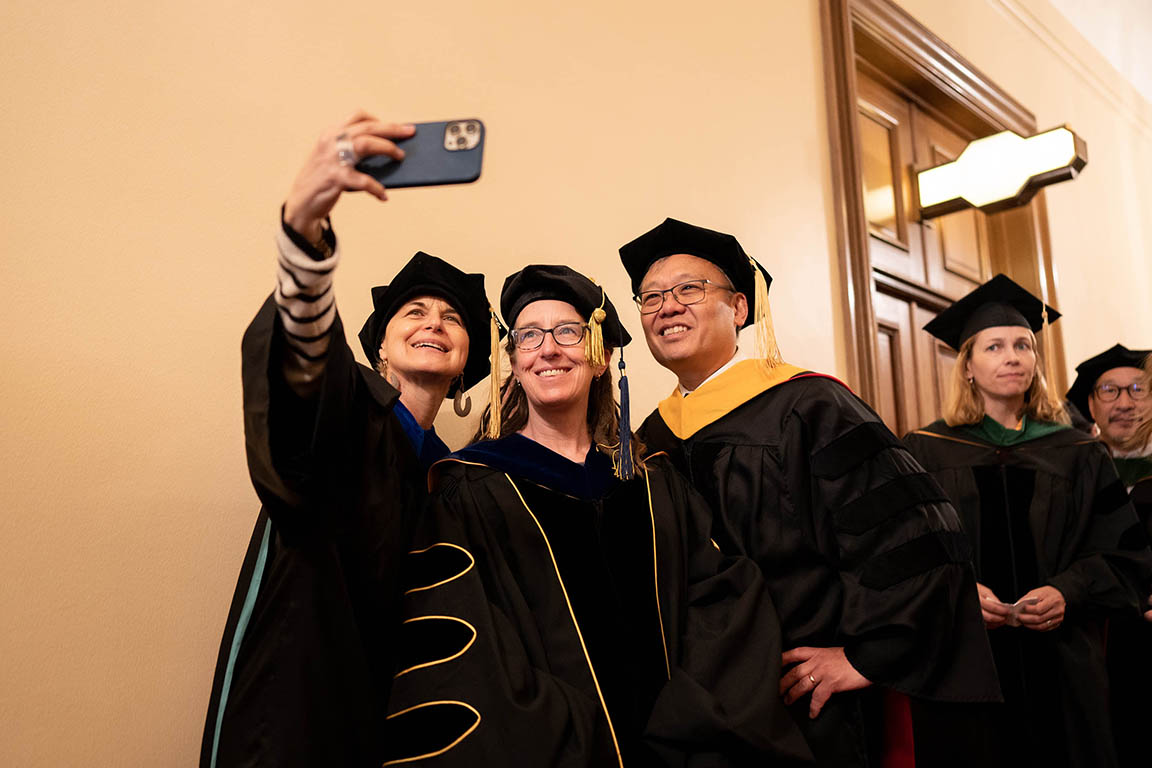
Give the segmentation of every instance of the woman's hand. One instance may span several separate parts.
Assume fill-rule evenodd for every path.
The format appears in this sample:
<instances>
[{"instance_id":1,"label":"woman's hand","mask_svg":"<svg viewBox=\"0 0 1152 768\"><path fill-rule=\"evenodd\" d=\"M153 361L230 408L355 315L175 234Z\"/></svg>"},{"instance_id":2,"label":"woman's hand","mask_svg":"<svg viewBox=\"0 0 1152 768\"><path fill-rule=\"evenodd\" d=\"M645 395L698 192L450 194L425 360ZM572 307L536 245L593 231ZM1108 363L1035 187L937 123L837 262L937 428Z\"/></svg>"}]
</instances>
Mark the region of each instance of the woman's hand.
<instances>
[{"instance_id":1,"label":"woman's hand","mask_svg":"<svg viewBox=\"0 0 1152 768\"><path fill-rule=\"evenodd\" d=\"M812 693L809 711L810 718L815 718L834 693L864 688L871 685L870 681L858 672L847 659L843 647L816 648L812 647L799 647L784 652L782 656L783 665L796 664L783 674L778 689L786 704L791 704L807 693Z\"/></svg>"},{"instance_id":2,"label":"woman's hand","mask_svg":"<svg viewBox=\"0 0 1152 768\"><path fill-rule=\"evenodd\" d=\"M1032 605L1025 605L1019 613L1020 626L1037 631L1048 631L1058 628L1062 622L1065 614L1066 603L1062 593L1053 586L1042 586L1030 591L1019 599L1024 600L1034 598L1038 601Z\"/></svg>"},{"instance_id":3,"label":"woman's hand","mask_svg":"<svg viewBox=\"0 0 1152 768\"><path fill-rule=\"evenodd\" d=\"M985 585L977 583L977 587L983 619L987 629L994 629L1003 626L1011 613L1010 607L1004 605L1002 601Z\"/></svg>"},{"instance_id":4,"label":"woman's hand","mask_svg":"<svg viewBox=\"0 0 1152 768\"><path fill-rule=\"evenodd\" d=\"M339 152L341 142L350 142L357 159L375 155L386 155L396 160L403 160L404 152L392 141L411 137L415 131L414 126L382 122L366 112L360 110L345 122L326 131L318 140L310 155L298 173L286 199L284 212L285 222L297 232L313 242L320 239L322 223L345 190L366 191L381 200L387 199L384 186L374 178L356 170L353 163L342 163Z\"/></svg>"}]
</instances>

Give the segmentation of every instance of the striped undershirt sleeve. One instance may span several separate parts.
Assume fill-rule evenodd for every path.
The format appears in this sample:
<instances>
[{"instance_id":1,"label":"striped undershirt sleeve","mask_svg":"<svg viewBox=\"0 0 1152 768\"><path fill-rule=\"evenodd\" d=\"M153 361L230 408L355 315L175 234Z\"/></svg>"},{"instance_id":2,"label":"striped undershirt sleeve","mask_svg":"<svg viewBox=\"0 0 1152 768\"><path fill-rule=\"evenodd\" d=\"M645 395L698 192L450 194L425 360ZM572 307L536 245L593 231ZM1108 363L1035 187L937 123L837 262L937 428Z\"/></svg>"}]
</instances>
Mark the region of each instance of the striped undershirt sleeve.
<instances>
[{"instance_id":1,"label":"striped undershirt sleeve","mask_svg":"<svg viewBox=\"0 0 1152 768\"><path fill-rule=\"evenodd\" d=\"M277 284L274 297L289 352L282 363L286 380L297 390L316 379L322 373L329 348L331 332L336 313L333 286L333 274L339 259L339 251L335 246L327 257L316 251L308 252L301 247L301 238L283 225L278 229L276 238L278 251Z\"/></svg>"}]
</instances>

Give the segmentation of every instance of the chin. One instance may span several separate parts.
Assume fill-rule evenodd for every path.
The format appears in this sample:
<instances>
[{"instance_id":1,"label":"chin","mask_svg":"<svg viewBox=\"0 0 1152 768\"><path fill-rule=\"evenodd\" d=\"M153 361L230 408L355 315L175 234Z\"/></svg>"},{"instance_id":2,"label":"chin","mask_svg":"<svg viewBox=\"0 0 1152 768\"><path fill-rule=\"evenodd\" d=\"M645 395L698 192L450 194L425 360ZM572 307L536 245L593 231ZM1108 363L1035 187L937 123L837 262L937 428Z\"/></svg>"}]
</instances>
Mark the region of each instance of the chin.
<instances>
[{"instance_id":1,"label":"chin","mask_svg":"<svg viewBox=\"0 0 1152 768\"><path fill-rule=\"evenodd\" d=\"M454 372L448 367L433 366L431 367L419 367L412 370L414 374L427 377L437 377L452 378L458 374Z\"/></svg>"},{"instance_id":2,"label":"chin","mask_svg":"<svg viewBox=\"0 0 1152 768\"><path fill-rule=\"evenodd\" d=\"M666 362L680 362L691 360L694 355L695 350L691 349L685 345L670 344L669 346L661 345L655 350L653 350L653 355L662 365Z\"/></svg>"},{"instance_id":3,"label":"chin","mask_svg":"<svg viewBox=\"0 0 1152 768\"><path fill-rule=\"evenodd\" d=\"M579 404L580 398L567 393L535 393L529 400L538 408L551 409L570 407L574 407Z\"/></svg>"},{"instance_id":4,"label":"chin","mask_svg":"<svg viewBox=\"0 0 1152 768\"><path fill-rule=\"evenodd\" d=\"M1128 427L1119 427L1113 426L1106 430L1106 434L1110 440L1118 442L1127 440L1135 434L1136 430L1136 426Z\"/></svg>"}]
</instances>

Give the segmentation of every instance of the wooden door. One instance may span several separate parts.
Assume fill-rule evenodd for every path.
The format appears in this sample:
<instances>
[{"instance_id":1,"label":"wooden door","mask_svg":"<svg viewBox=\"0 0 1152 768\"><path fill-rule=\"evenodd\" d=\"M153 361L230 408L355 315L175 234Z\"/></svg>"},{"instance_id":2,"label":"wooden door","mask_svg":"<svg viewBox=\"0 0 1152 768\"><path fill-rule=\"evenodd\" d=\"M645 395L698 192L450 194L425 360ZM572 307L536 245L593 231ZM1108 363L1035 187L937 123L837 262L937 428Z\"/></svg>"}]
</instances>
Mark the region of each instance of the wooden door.
<instances>
[{"instance_id":1,"label":"wooden door","mask_svg":"<svg viewBox=\"0 0 1152 768\"><path fill-rule=\"evenodd\" d=\"M956 354L921 329L943 308L990 277L988 227L985 214L973 209L921 222L915 199L915 171L955 159L973 137L931 110L899 86L861 62L857 83L858 91L857 112L864 205L868 228L879 389L875 404L885 422L898 436L941 417Z\"/></svg>"}]
</instances>

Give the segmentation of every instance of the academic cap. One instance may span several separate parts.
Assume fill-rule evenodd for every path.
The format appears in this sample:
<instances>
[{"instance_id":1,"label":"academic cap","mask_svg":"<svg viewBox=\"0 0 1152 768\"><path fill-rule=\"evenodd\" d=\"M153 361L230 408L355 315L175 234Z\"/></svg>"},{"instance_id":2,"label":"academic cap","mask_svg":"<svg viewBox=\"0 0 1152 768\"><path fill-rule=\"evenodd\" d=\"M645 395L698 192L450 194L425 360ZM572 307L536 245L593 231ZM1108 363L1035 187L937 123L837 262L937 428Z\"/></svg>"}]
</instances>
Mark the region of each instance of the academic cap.
<instances>
[{"instance_id":1,"label":"academic cap","mask_svg":"<svg viewBox=\"0 0 1152 768\"><path fill-rule=\"evenodd\" d=\"M530 265L506 278L500 297L501 312L509 328L514 327L519 314L529 303L540 300L558 300L571 304L589 323L590 337L596 333L602 333L604 345L614 348L623 347L631 341L631 337L623 327L616 309L601 288L588 278L564 265ZM603 310L605 316L597 320L595 316L597 308ZM601 331L594 331L593 325L601 325ZM588 357L594 360L595 350Z\"/></svg>"},{"instance_id":2,"label":"academic cap","mask_svg":"<svg viewBox=\"0 0 1152 768\"><path fill-rule=\"evenodd\" d=\"M957 351L965 341L980 331L990 327L1007 326L1027 327L1034 332L1040 331L1045 324L1044 309L1048 310L1046 322L1050 324L1060 317L1060 313L1043 302L1003 274L999 274L955 302L923 327L923 329Z\"/></svg>"},{"instance_id":3,"label":"academic cap","mask_svg":"<svg viewBox=\"0 0 1152 768\"><path fill-rule=\"evenodd\" d=\"M763 276L766 291L773 278L760 264L749 257L734 236L690 224L668 217L663 223L618 249L622 262L631 279L633 293L638 294L644 277L652 264L659 259L676 254L693 255L713 263L729 278L735 290L745 295L748 303L748 315L742 328L754 322L756 305L755 267Z\"/></svg>"},{"instance_id":4,"label":"academic cap","mask_svg":"<svg viewBox=\"0 0 1152 768\"><path fill-rule=\"evenodd\" d=\"M626 481L634 476L632 457L628 382L624 360L623 349L631 340L615 308L602 288L586 277L564 265L531 265L506 278L500 298L501 311L509 327L513 327L521 311L532 302L542 300L557 300L569 303L588 321L588 333L585 338L585 354L591 365L604 365L607 361L606 347L620 348L620 407L615 464L616 476ZM490 419L486 435L491 438L499 436L500 424L498 419ZM500 413L500 405L493 394L492 413Z\"/></svg>"},{"instance_id":5,"label":"academic cap","mask_svg":"<svg viewBox=\"0 0 1152 768\"><path fill-rule=\"evenodd\" d=\"M1080 363L1076 368L1077 377L1066 395L1066 399L1073 403L1086 419L1092 419L1089 407L1089 399L1100 377L1113 368L1128 367L1140 368L1152 350L1131 350L1118 343L1109 349Z\"/></svg>"},{"instance_id":6,"label":"academic cap","mask_svg":"<svg viewBox=\"0 0 1152 768\"><path fill-rule=\"evenodd\" d=\"M389 285L373 287L371 291L374 309L365 322L359 334L359 339L368 358L374 366L380 362L379 351L387 324L397 310L408 301L419 296L433 296L446 300L461 314L469 340L469 351L462 377L464 390L468 389L490 373L490 345L489 340L491 311L485 292L483 275L465 273L441 259L418 251L400 271ZM447 395L453 397L458 387L454 381ZM499 338L504 335L503 329L496 329Z\"/></svg>"}]
</instances>

